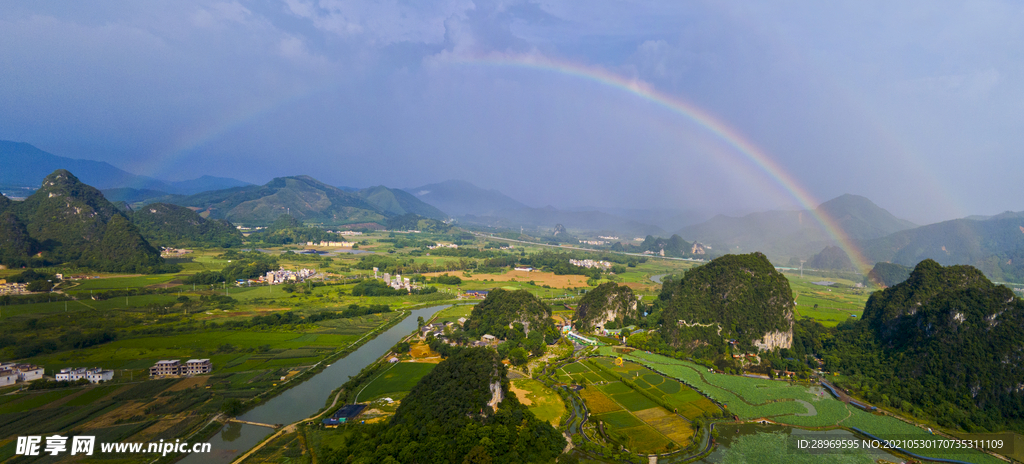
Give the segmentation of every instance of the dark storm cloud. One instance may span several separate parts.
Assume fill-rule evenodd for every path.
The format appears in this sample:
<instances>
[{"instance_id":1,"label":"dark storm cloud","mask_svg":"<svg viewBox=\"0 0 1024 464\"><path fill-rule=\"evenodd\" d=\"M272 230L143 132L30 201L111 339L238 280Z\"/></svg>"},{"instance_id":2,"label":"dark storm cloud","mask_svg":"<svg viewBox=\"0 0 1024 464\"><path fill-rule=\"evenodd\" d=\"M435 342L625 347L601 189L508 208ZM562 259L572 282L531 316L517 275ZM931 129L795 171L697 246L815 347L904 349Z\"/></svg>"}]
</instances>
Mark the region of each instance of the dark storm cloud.
<instances>
[{"instance_id":1,"label":"dark storm cloud","mask_svg":"<svg viewBox=\"0 0 1024 464\"><path fill-rule=\"evenodd\" d=\"M1024 13L1015 2L764 2L733 4L718 2L380 2L264 0L251 2L116 2L3 4L0 23L0 138L28 142L60 155L103 160L136 172L176 179L212 174L262 182L279 175L309 174L337 185L415 186L457 177L498 189L531 204L738 209L796 205L785 187L727 144L683 116L609 85L551 70L496 63L525 55L613 73L703 108L759 146L815 198L825 200L847 192L865 195L897 214L918 222L1022 209L1016 172L1021 172L1022 37Z\"/></svg>"}]
</instances>

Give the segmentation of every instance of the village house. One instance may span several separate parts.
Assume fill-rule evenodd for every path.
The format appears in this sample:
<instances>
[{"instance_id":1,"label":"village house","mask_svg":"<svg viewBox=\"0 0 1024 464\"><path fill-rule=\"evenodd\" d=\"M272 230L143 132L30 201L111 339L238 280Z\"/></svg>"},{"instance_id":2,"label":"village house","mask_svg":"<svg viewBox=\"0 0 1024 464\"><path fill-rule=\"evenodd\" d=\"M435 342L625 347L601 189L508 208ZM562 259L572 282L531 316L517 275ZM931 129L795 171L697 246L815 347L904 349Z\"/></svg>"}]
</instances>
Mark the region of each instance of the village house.
<instances>
[{"instance_id":1,"label":"village house","mask_svg":"<svg viewBox=\"0 0 1024 464\"><path fill-rule=\"evenodd\" d=\"M99 368L64 368L54 376L57 381L66 381L75 382L84 378L92 383L98 383L112 380L113 375L113 371L109 370L103 370Z\"/></svg>"}]
</instances>

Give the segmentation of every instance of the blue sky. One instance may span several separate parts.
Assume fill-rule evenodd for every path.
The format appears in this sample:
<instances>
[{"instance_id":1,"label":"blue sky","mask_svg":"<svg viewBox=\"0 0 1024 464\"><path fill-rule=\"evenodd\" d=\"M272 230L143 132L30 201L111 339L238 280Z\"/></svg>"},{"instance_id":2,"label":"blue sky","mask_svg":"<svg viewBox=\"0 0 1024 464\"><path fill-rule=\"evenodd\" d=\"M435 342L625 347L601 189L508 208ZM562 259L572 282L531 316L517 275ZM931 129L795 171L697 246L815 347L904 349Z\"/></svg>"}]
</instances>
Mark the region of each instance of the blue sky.
<instances>
[{"instance_id":1,"label":"blue sky","mask_svg":"<svg viewBox=\"0 0 1024 464\"><path fill-rule=\"evenodd\" d=\"M899 216L921 223L1024 208L1021 201L1024 135L1024 6L1017 2L979 1L559 2L267 0L219 2L4 2L0 14L0 139L28 142L58 155L107 161L128 171L175 180L209 174L262 183L276 176L308 174L334 185L412 187L458 177L497 190L533 205L693 208L726 212L796 206L785 186L705 129L678 114L615 87L557 71L505 64L526 59L566 64L616 76L701 108L760 148L814 198L823 201L845 193L863 194Z\"/></svg>"}]
</instances>

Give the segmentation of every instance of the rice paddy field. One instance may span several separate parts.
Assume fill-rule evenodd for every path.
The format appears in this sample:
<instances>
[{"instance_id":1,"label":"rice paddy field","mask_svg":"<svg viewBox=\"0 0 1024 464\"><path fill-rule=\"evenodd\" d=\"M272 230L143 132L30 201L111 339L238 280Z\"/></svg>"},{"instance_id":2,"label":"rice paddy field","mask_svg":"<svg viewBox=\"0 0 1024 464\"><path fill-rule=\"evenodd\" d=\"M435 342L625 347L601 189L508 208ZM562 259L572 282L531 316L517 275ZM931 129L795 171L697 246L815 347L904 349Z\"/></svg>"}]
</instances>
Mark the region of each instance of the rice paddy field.
<instances>
[{"instance_id":1,"label":"rice paddy field","mask_svg":"<svg viewBox=\"0 0 1024 464\"><path fill-rule=\"evenodd\" d=\"M696 432L691 421L708 413L720 410L715 404L697 392L675 380L658 374L635 363L625 362L620 366L608 358L595 358L563 366L561 375L569 380L587 385L579 393L591 415L591 419L602 423L608 435L635 453L660 453L688 445ZM624 383L620 378L627 378L648 394L661 399L675 407L676 412L666 409L647 396Z\"/></svg>"},{"instance_id":2,"label":"rice paddy field","mask_svg":"<svg viewBox=\"0 0 1024 464\"><path fill-rule=\"evenodd\" d=\"M726 406L727 411L744 419L767 419L778 424L812 428L855 427L879 437L910 438L926 440L940 439L926 430L885 415L869 413L836 400L819 388L785 382L714 373L701 366L691 363L637 350L627 353L620 353L610 347L600 347L598 353L604 355L621 357L652 368L683 381ZM964 460L970 462L1001 462L976 450L967 450L959 455L944 454L938 457ZM613 358L606 358L609 364Z\"/></svg>"}]
</instances>

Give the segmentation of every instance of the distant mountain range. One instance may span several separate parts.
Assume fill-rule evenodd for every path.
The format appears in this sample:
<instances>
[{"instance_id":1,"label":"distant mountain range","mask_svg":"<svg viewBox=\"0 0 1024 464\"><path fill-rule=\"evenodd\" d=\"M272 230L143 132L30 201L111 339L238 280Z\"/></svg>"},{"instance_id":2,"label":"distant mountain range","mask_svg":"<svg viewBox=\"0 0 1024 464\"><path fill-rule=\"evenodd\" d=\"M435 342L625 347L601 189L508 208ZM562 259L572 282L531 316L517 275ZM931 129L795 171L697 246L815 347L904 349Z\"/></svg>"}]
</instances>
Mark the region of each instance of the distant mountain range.
<instances>
[{"instance_id":1,"label":"distant mountain range","mask_svg":"<svg viewBox=\"0 0 1024 464\"><path fill-rule=\"evenodd\" d=\"M542 208L530 207L495 190L483 189L469 182L458 180L450 180L445 182L404 189L419 199L444 211L462 223L491 227L516 229L520 227L551 229L560 224L571 230L625 234L633 236L664 235L665 231L659 227L596 210L578 211L560 210L550 206Z\"/></svg>"},{"instance_id":2,"label":"distant mountain range","mask_svg":"<svg viewBox=\"0 0 1024 464\"><path fill-rule=\"evenodd\" d=\"M813 211L774 211L755 213L740 217L717 216L706 222L682 228L676 233L688 240L694 240L711 245L716 249L732 253L758 251L765 253L777 263L785 263L792 257L806 259L834 243L834 239L814 217L821 215L832 218L838 226L849 238L863 240L876 238L916 227L913 223L896 217L864 197L846 194L821 204Z\"/></svg>"},{"instance_id":3,"label":"distant mountain range","mask_svg":"<svg viewBox=\"0 0 1024 464\"><path fill-rule=\"evenodd\" d=\"M300 222L339 225L359 223L374 223L383 224L389 218L411 214L439 220L448 219L446 214L405 192L380 186L351 192L334 187L307 176L275 178L263 186L253 185L205 192L185 197L169 198L166 202L197 209L204 216L215 219L223 219L237 224L264 225L272 223L282 215L289 214Z\"/></svg>"},{"instance_id":4,"label":"distant mountain range","mask_svg":"<svg viewBox=\"0 0 1024 464\"><path fill-rule=\"evenodd\" d=\"M979 269L992 279L998 281L1024 282L1024 212L1008 212L985 219L957 219L924 226L891 234L887 236L860 242L866 258L872 261L885 261L911 267L926 259L931 259L942 265L969 264Z\"/></svg>"},{"instance_id":5,"label":"distant mountain range","mask_svg":"<svg viewBox=\"0 0 1024 464\"><path fill-rule=\"evenodd\" d=\"M489 190L478 187L469 182L458 180L449 180L440 183L430 184L415 188L406 188L405 191L410 193L420 200L436 207L454 217L469 216L493 216L505 210L515 210L529 208L524 204L507 196L496 190Z\"/></svg>"},{"instance_id":6,"label":"distant mountain range","mask_svg":"<svg viewBox=\"0 0 1024 464\"><path fill-rule=\"evenodd\" d=\"M191 195L203 191L250 185L236 179L208 176L182 181L163 181L150 177L133 174L115 167L105 162L67 158L43 151L29 144L9 141L0 141L0 166L4 167L0 172L0 186L6 191L31 193L31 190L37 188L46 176L58 169L64 169L74 173L82 182L102 190L116 188L127 188L158 191L167 194Z\"/></svg>"}]
</instances>

